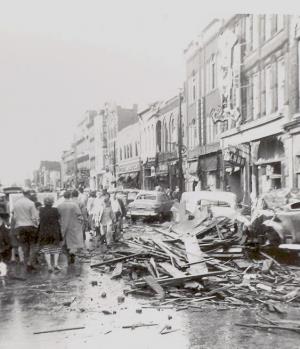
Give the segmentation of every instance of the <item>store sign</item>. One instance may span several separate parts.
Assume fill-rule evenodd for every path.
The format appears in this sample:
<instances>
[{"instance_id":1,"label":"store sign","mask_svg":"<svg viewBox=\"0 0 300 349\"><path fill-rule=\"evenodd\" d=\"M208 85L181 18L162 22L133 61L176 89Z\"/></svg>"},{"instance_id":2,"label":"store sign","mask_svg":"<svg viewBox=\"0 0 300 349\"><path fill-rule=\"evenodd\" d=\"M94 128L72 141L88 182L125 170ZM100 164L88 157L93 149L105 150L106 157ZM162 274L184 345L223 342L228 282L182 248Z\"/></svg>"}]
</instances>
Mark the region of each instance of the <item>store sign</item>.
<instances>
[{"instance_id":1,"label":"store sign","mask_svg":"<svg viewBox=\"0 0 300 349\"><path fill-rule=\"evenodd\" d=\"M223 154L224 160L228 165L233 166L241 166L241 167L245 165L245 159L240 153L240 149L231 147L233 148L229 148L225 149Z\"/></svg>"},{"instance_id":2,"label":"store sign","mask_svg":"<svg viewBox=\"0 0 300 349\"><path fill-rule=\"evenodd\" d=\"M140 163L132 163L134 164L123 165L119 165L119 171L118 169L119 174L123 173L132 172L140 171Z\"/></svg>"}]
</instances>

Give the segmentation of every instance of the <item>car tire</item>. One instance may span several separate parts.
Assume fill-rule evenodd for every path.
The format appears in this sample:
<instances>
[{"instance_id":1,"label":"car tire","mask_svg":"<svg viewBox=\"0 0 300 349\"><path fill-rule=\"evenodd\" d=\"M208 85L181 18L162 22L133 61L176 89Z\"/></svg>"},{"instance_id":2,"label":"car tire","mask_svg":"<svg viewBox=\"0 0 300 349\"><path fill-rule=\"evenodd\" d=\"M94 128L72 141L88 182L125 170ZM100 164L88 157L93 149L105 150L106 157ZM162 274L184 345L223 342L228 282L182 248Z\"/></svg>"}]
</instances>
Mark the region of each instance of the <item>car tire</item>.
<instances>
[{"instance_id":1,"label":"car tire","mask_svg":"<svg viewBox=\"0 0 300 349\"><path fill-rule=\"evenodd\" d=\"M136 223L137 218L135 216L131 216L131 223L134 224Z\"/></svg>"}]
</instances>

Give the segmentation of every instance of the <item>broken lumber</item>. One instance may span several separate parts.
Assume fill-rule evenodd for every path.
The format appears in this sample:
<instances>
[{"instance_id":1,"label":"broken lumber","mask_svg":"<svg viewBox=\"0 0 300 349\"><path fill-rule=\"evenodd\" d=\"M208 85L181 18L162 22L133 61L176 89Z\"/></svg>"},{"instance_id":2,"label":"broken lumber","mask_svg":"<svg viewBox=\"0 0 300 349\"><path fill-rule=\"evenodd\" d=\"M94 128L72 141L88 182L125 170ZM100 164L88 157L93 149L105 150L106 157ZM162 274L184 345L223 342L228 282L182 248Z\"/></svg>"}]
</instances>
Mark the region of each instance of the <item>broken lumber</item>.
<instances>
[{"instance_id":1,"label":"broken lumber","mask_svg":"<svg viewBox=\"0 0 300 349\"><path fill-rule=\"evenodd\" d=\"M53 333L58 332L69 331L74 330L85 329L85 327L81 326L83 327L75 327L69 328L57 329L51 330L41 331L35 332L32 334L40 334Z\"/></svg>"},{"instance_id":2,"label":"broken lumber","mask_svg":"<svg viewBox=\"0 0 300 349\"><path fill-rule=\"evenodd\" d=\"M111 279L114 279L120 277L122 273L123 266L122 262L118 262L112 274Z\"/></svg>"},{"instance_id":3,"label":"broken lumber","mask_svg":"<svg viewBox=\"0 0 300 349\"><path fill-rule=\"evenodd\" d=\"M165 293L163 289L159 283L151 276L145 276L144 279L148 286L152 289L159 295L159 299L161 299L161 300L165 298Z\"/></svg>"},{"instance_id":4,"label":"broken lumber","mask_svg":"<svg viewBox=\"0 0 300 349\"><path fill-rule=\"evenodd\" d=\"M137 254L133 254L126 256L117 258L105 261L98 263L95 264L90 266L92 268L99 267L104 265L108 265L116 263L123 261L125 261L129 259L138 257L144 254L140 253L135 253Z\"/></svg>"},{"instance_id":5,"label":"broken lumber","mask_svg":"<svg viewBox=\"0 0 300 349\"><path fill-rule=\"evenodd\" d=\"M209 272L205 274L197 275L190 275L182 277L173 278L163 279L157 279L156 281L161 285L179 285L189 281L197 280L201 279L205 277L221 275L225 274L229 271L216 271L214 272ZM147 284L144 282L139 282L141 281L137 282L134 284L138 287L145 287Z\"/></svg>"},{"instance_id":6,"label":"broken lumber","mask_svg":"<svg viewBox=\"0 0 300 349\"><path fill-rule=\"evenodd\" d=\"M205 263L197 264L193 264L195 263L202 262L205 256L201 250L198 243L197 238L194 236L190 236L192 237L187 237L183 239L186 251L187 258L190 265L190 266L189 270L190 274L195 275L206 274L208 271L207 267Z\"/></svg>"}]
</instances>

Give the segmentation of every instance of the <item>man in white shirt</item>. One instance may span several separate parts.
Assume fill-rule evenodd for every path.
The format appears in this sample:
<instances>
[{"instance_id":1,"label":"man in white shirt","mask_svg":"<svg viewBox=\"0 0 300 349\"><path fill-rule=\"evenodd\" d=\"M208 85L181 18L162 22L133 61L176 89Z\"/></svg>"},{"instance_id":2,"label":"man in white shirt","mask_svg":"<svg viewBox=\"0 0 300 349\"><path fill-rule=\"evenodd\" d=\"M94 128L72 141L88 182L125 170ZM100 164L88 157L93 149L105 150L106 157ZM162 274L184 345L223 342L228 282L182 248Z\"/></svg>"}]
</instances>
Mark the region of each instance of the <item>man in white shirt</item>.
<instances>
[{"instance_id":1,"label":"man in white shirt","mask_svg":"<svg viewBox=\"0 0 300 349\"><path fill-rule=\"evenodd\" d=\"M37 228L39 219L38 212L33 201L30 198L30 190L23 190L23 196L16 201L14 205L13 212L13 216L15 223L16 234L22 248L24 256L24 262L27 266L27 270L30 271L35 270L34 264L34 260L36 256L38 237L38 232Z\"/></svg>"}]
</instances>

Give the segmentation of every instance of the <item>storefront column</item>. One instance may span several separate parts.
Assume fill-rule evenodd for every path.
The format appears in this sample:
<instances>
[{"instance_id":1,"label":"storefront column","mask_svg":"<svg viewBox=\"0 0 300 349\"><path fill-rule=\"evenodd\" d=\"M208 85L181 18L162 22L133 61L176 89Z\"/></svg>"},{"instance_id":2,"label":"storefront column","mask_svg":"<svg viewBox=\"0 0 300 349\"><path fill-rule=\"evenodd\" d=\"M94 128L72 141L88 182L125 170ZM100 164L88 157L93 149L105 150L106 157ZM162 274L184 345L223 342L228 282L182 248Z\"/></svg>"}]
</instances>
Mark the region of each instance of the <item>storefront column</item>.
<instances>
[{"instance_id":1,"label":"storefront column","mask_svg":"<svg viewBox=\"0 0 300 349\"><path fill-rule=\"evenodd\" d=\"M282 137L282 141L284 144L285 152L284 171L285 187L289 189L292 189L294 185L294 179L293 181L294 176L294 172L293 151L293 140L291 135L287 134Z\"/></svg>"}]
</instances>

